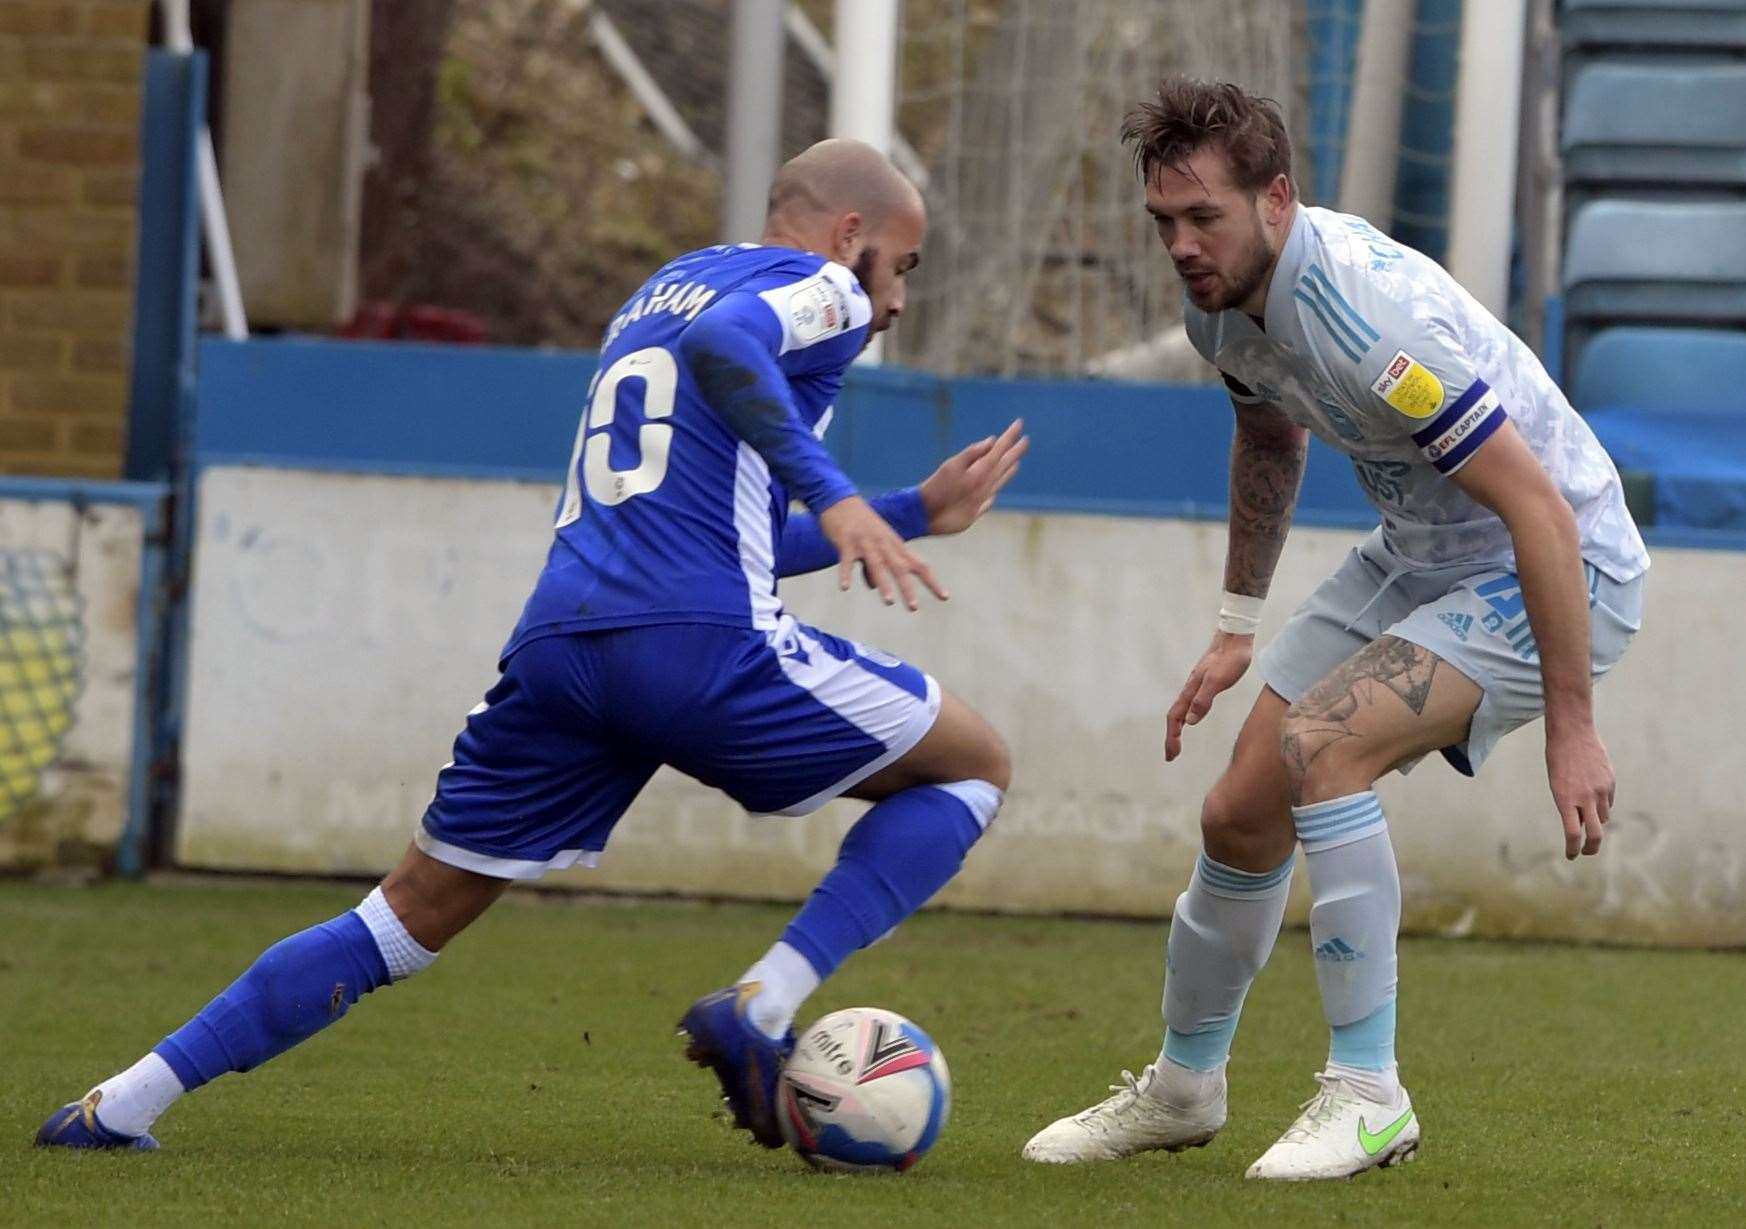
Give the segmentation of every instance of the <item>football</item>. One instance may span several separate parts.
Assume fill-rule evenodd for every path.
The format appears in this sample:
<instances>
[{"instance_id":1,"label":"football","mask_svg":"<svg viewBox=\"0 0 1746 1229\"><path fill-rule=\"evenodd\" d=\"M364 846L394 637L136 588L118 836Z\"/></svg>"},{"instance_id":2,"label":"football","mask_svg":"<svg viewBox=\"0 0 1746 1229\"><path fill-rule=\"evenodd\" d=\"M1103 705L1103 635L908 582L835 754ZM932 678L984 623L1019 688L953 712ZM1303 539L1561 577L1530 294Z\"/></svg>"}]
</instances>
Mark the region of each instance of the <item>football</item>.
<instances>
[{"instance_id":1,"label":"football","mask_svg":"<svg viewBox=\"0 0 1746 1229\"><path fill-rule=\"evenodd\" d=\"M914 1166L936 1142L949 1116L951 1098L949 1070L939 1048L923 1030L900 1014L879 1008L862 1007L840 1010L822 1017L801 1035L779 1081L777 1115L786 1142L809 1163L820 1169L842 1172L902 1172Z\"/></svg>"}]
</instances>

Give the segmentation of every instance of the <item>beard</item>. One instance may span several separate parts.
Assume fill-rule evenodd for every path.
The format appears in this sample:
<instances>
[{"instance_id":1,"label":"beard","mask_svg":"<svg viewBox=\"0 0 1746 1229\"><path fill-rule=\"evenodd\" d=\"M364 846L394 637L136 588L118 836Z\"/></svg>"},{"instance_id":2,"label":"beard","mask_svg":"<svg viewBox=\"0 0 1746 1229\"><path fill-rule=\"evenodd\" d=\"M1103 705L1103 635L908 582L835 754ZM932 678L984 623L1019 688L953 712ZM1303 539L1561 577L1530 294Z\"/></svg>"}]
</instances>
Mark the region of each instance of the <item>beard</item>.
<instances>
[{"instance_id":1,"label":"beard","mask_svg":"<svg viewBox=\"0 0 1746 1229\"><path fill-rule=\"evenodd\" d=\"M1219 277L1225 288L1221 293L1217 289L1209 302L1203 303L1197 300L1195 305L1203 311L1214 312L1233 309L1248 300L1264 283L1275 255L1270 249L1260 220L1257 216L1254 220L1253 243L1238 266L1228 274L1221 271Z\"/></svg>"},{"instance_id":2,"label":"beard","mask_svg":"<svg viewBox=\"0 0 1746 1229\"><path fill-rule=\"evenodd\" d=\"M869 246L864 249L851 268L852 272L868 297L870 303L876 302L872 282L880 253L877 248ZM890 313L881 309L875 313L869 328L868 339L886 329L890 322Z\"/></svg>"}]
</instances>

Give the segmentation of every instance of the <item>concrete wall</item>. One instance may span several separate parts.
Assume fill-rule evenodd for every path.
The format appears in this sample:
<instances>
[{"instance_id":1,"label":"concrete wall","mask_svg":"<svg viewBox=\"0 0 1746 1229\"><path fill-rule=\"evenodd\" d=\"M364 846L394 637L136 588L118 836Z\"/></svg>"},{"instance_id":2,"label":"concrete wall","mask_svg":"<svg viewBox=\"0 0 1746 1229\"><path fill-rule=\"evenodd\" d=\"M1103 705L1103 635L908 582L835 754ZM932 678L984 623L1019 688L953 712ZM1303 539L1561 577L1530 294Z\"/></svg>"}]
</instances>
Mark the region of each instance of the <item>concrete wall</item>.
<instances>
[{"instance_id":1,"label":"concrete wall","mask_svg":"<svg viewBox=\"0 0 1746 1229\"><path fill-rule=\"evenodd\" d=\"M494 679L494 658L544 557L556 485L332 474L220 466L201 481L190 700L177 857L187 865L329 872L381 870L402 850L465 714ZM949 605L904 615L816 576L784 586L798 615L918 662L988 715L1013 744L1017 779L1005 812L941 902L967 908L1160 916L1170 909L1197 852L1199 799L1221 769L1256 682L1248 679L1188 739L1184 758L1166 767L1161 758L1162 714L1209 636L1222 573L1222 524L1123 517L994 513L966 537L924 544L956 595ZM1618 768L1620 799L1604 855L1567 865L1544 777L1539 726L1507 739L1476 783L1433 761L1381 787L1401 861L1408 926L1448 934L1528 935L1674 944L1746 944L1746 842L1739 833L1746 768L1730 743L1739 704L1730 614L1746 600L1746 573L1735 554L1661 549L1649 589L1646 632L1600 692L1601 725ZM751 819L711 792L664 772L627 816L599 869L553 876L553 882L600 888L786 898L803 894L826 865L857 805L835 804L809 820ZM1359 536L1353 530L1299 529L1281 568L1262 634L1266 637Z\"/></svg>"},{"instance_id":2,"label":"concrete wall","mask_svg":"<svg viewBox=\"0 0 1746 1229\"><path fill-rule=\"evenodd\" d=\"M0 4L0 472L113 478L119 473L123 442L134 256L141 68L148 11L146 0L7 0Z\"/></svg>"},{"instance_id":3,"label":"concrete wall","mask_svg":"<svg viewBox=\"0 0 1746 1229\"><path fill-rule=\"evenodd\" d=\"M362 182L368 150L367 62L369 5L366 0L234 0L229 7L224 72L224 161L227 197L243 298L252 324L325 329L349 319L355 309Z\"/></svg>"}]
</instances>

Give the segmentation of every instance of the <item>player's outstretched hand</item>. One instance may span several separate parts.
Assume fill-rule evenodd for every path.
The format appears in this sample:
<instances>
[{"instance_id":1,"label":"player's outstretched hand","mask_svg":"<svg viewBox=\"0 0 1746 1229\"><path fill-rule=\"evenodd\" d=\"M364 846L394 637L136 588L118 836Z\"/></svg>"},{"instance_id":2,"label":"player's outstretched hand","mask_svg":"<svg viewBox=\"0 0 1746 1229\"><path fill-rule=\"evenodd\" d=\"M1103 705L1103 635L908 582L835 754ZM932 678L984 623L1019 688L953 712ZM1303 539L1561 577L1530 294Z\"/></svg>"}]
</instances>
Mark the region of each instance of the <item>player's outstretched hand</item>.
<instances>
[{"instance_id":1,"label":"player's outstretched hand","mask_svg":"<svg viewBox=\"0 0 1746 1229\"><path fill-rule=\"evenodd\" d=\"M947 460L918 487L928 518L928 534L937 536L958 533L967 528L994 505L996 496L1016 472L1030 442L1022 433L1023 420L1015 420L997 437L988 437L973 444Z\"/></svg>"},{"instance_id":2,"label":"player's outstretched hand","mask_svg":"<svg viewBox=\"0 0 1746 1229\"><path fill-rule=\"evenodd\" d=\"M1598 854L1615 797L1616 783L1610 757L1591 723L1568 730L1548 730L1546 755L1550 788L1564 829L1566 858Z\"/></svg>"},{"instance_id":3,"label":"player's outstretched hand","mask_svg":"<svg viewBox=\"0 0 1746 1229\"><path fill-rule=\"evenodd\" d=\"M840 563L838 569L839 589L849 589L858 562L869 587L876 588L886 605L893 605L899 595L910 611L918 610L915 586L917 579L941 601L950 596L925 562L910 552L897 532L860 496L850 496L832 505L816 517L820 531L838 550Z\"/></svg>"},{"instance_id":4,"label":"player's outstretched hand","mask_svg":"<svg viewBox=\"0 0 1746 1229\"><path fill-rule=\"evenodd\" d=\"M1173 761L1180 753L1183 726L1197 724L1209 711L1217 695L1234 685L1246 673L1252 658L1254 637L1235 635L1220 631L1215 633L1212 643L1192 671L1177 699L1168 711L1165 750L1166 762Z\"/></svg>"}]
</instances>

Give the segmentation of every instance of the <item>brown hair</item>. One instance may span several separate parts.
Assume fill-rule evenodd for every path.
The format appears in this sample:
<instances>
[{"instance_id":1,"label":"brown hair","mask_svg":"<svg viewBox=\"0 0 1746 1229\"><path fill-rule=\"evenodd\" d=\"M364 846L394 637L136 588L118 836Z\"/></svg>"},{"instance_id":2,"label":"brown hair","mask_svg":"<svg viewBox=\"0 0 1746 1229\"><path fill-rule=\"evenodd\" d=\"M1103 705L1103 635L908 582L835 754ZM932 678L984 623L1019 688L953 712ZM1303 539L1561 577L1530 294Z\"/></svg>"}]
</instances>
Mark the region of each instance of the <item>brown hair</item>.
<instances>
[{"instance_id":1,"label":"brown hair","mask_svg":"<svg viewBox=\"0 0 1746 1229\"><path fill-rule=\"evenodd\" d=\"M1184 169L1187 159L1208 145L1216 145L1227 155L1236 187L1258 193L1282 173L1291 181L1291 142L1276 101L1251 95L1234 83L1205 81L1172 75L1161 82L1155 102L1142 102L1124 118L1121 141L1132 144L1136 171L1144 182L1164 168Z\"/></svg>"}]
</instances>

